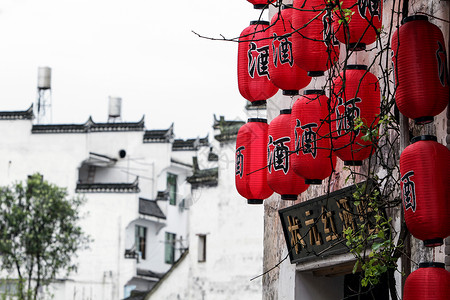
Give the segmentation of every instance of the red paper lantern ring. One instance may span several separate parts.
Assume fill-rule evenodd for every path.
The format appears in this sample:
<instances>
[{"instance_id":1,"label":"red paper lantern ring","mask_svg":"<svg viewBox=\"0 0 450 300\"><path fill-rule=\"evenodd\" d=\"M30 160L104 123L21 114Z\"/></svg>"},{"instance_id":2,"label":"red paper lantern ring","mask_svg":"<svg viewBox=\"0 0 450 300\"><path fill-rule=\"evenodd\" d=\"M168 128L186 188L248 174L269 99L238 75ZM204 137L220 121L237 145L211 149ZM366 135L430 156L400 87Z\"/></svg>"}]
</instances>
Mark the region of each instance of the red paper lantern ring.
<instances>
[{"instance_id":1,"label":"red paper lantern ring","mask_svg":"<svg viewBox=\"0 0 450 300\"><path fill-rule=\"evenodd\" d=\"M298 99L293 105L291 121L291 135L295 145L294 151L297 151L292 156L292 163L294 172L305 178L305 183L310 184L321 184L322 180L330 176L336 164L336 159L335 155L331 150L331 142L330 125L325 120L329 120L328 103L328 99L322 90L305 90L303 96Z\"/></svg>"},{"instance_id":2,"label":"red paper lantern ring","mask_svg":"<svg viewBox=\"0 0 450 300\"><path fill-rule=\"evenodd\" d=\"M364 0L358 0L355 6L355 0L341 0L340 9L335 9L333 27L337 39L342 43L348 45L352 49L356 51L365 50L367 44L368 45L374 43L379 35L379 31L381 30L382 22L383 1L379 0L368 1ZM353 13L347 23L344 13L348 13L349 9ZM339 25L338 20L342 20Z\"/></svg>"},{"instance_id":3,"label":"red paper lantern ring","mask_svg":"<svg viewBox=\"0 0 450 300\"><path fill-rule=\"evenodd\" d=\"M405 148L400 157L401 186L406 225L413 236L424 241L424 245L432 247L442 245L443 239L450 235L450 201L449 197L450 189L450 151L444 146L436 142L437 140L435 136L427 135L416 137L412 140L412 144Z\"/></svg>"},{"instance_id":4,"label":"red paper lantern ring","mask_svg":"<svg viewBox=\"0 0 450 300\"><path fill-rule=\"evenodd\" d=\"M273 16L269 30L270 36L272 39L272 44L270 48L270 64L269 62L270 80L274 85L283 90L283 95L298 95L299 90L307 86L311 82L311 77L308 77L306 71L298 67L294 62L292 51L292 38L291 34L293 30L291 17L293 12L292 5L283 5L283 10Z\"/></svg>"},{"instance_id":5,"label":"red paper lantern ring","mask_svg":"<svg viewBox=\"0 0 450 300\"><path fill-rule=\"evenodd\" d=\"M449 96L449 90L445 42L441 31L437 26L429 22L427 16L411 16L404 19L403 24L393 35L392 40L392 58L394 66L394 75L396 86L395 100L400 112L409 118L414 119L416 123L421 124L432 122L434 117L443 111L447 107Z\"/></svg>"},{"instance_id":6,"label":"red paper lantern ring","mask_svg":"<svg viewBox=\"0 0 450 300\"><path fill-rule=\"evenodd\" d=\"M294 0L293 4L295 9L293 10L292 19L294 30L299 30L293 33L293 50L294 62L301 68L308 71L308 76L314 77L324 75L324 71L330 69L334 62L338 61L339 53L339 44L334 38L332 31L332 17L331 8L328 8L323 0Z\"/></svg>"},{"instance_id":7,"label":"red paper lantern ring","mask_svg":"<svg viewBox=\"0 0 450 300\"><path fill-rule=\"evenodd\" d=\"M272 3L276 0L246 0L254 5L254 9L262 9L267 8L270 6L268 5Z\"/></svg>"},{"instance_id":8,"label":"red paper lantern ring","mask_svg":"<svg viewBox=\"0 0 450 300\"><path fill-rule=\"evenodd\" d=\"M247 123L239 129L236 142L235 178L236 188L240 195L248 199L248 204L262 204L263 200L274 194L267 183L267 166L266 168L267 159L268 124L266 119L254 118L250 118Z\"/></svg>"},{"instance_id":9,"label":"red paper lantern ring","mask_svg":"<svg viewBox=\"0 0 450 300\"><path fill-rule=\"evenodd\" d=\"M345 165L355 166L362 165L362 160L367 159L374 151L376 144L375 140L364 141L362 138L365 134L362 129L355 129L355 120L358 118L371 130L375 129L378 122L378 116L380 113L380 91L378 81L375 75L367 71L367 66L363 65L348 65L346 69L333 81L334 87L331 99L331 106L334 112L331 122L333 141L333 149L338 157L343 160ZM345 78L345 84L342 82Z\"/></svg>"},{"instance_id":10,"label":"red paper lantern ring","mask_svg":"<svg viewBox=\"0 0 450 300\"><path fill-rule=\"evenodd\" d=\"M290 129L291 109L280 110L280 115L273 119L269 125L267 151L268 152L267 161L268 170L267 177L268 183L272 190L281 195L281 200L296 200L299 194L305 191L309 185L305 184L304 179L296 174L293 170L291 160L292 146L293 144L291 140Z\"/></svg>"},{"instance_id":11,"label":"red paper lantern ring","mask_svg":"<svg viewBox=\"0 0 450 300\"><path fill-rule=\"evenodd\" d=\"M267 28L270 22L264 21L252 21L249 27L243 30L239 39L238 54L238 85L241 95L252 103L252 105L262 105L266 103L266 100L276 94L278 88L271 83L269 79L269 46L270 48L269 31Z\"/></svg>"},{"instance_id":12,"label":"red paper lantern ring","mask_svg":"<svg viewBox=\"0 0 450 300\"><path fill-rule=\"evenodd\" d=\"M419 268L410 274L406 279L403 291L403 300L448 300L450 293L450 273L445 270L445 263L429 262L425 263L420 263Z\"/></svg>"}]
</instances>

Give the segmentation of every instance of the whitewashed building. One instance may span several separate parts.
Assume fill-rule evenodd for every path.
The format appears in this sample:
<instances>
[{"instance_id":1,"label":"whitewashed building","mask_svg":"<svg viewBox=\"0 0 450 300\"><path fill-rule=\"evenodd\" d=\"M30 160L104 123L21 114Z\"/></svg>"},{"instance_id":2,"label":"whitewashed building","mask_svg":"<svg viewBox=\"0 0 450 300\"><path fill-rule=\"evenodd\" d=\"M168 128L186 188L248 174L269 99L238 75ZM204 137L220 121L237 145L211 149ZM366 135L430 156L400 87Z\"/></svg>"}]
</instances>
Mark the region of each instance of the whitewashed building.
<instances>
[{"instance_id":1,"label":"whitewashed building","mask_svg":"<svg viewBox=\"0 0 450 300\"><path fill-rule=\"evenodd\" d=\"M0 111L0 135L2 139L0 146L0 185L5 186L17 181L26 180L27 176L37 172L41 173L47 181L66 188L71 196L84 196L87 200L83 208L82 227L93 240L88 250L80 251L77 259L78 271L66 278L60 278L50 287L55 299L122 299L128 296L132 290L147 291L164 275L189 247L188 214L187 205L191 200L191 186L185 179L192 174L192 152L201 147L208 147L208 139L185 140L174 140L173 126L162 130L145 130L144 118L136 122L95 123L90 117L84 124L33 124L33 108L22 111Z\"/></svg>"},{"instance_id":2,"label":"whitewashed building","mask_svg":"<svg viewBox=\"0 0 450 300\"><path fill-rule=\"evenodd\" d=\"M229 121L221 117L214 122L215 135L210 150L198 151L198 163L194 163L194 173L189 179L193 190L192 197L192 204L189 209L189 243L190 247L188 252L176 263L171 271L165 275L145 297L136 299L210 299L214 300L237 299L262 299L262 277L257 277L263 273L262 267L263 251L263 218L264 210L262 205L253 206L247 204L247 200L238 194L235 187L235 167L234 163L235 151L235 141L238 129L243 125L244 121Z\"/></svg>"}]
</instances>

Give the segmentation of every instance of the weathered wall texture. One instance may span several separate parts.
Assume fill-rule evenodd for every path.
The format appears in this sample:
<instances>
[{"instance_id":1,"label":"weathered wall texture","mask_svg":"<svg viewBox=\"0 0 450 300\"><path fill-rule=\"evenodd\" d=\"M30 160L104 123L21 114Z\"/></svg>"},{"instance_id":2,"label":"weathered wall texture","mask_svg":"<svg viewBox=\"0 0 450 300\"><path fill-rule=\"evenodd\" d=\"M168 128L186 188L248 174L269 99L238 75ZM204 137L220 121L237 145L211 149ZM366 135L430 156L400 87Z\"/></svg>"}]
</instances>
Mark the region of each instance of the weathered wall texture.
<instances>
[{"instance_id":1,"label":"weathered wall texture","mask_svg":"<svg viewBox=\"0 0 450 300\"><path fill-rule=\"evenodd\" d=\"M342 171L343 163L338 159L336 170L329 182L325 180L321 186L311 187L298 198L297 202L281 200L279 195L275 194L265 201L264 230L264 271L271 270L263 278L263 299L295 299L295 266L290 264L289 258L279 264L287 256L286 244L278 214L279 209L326 194L328 186L331 193L353 183L349 182L345 185L345 179L348 175L347 171ZM421 13L436 16L429 21L441 27L449 50L449 23L441 20L450 20L449 11L450 3L446 1L432 1L418 0L409 2L409 15ZM416 126L411 122L404 122L401 128L401 134L405 136L415 136L425 134L436 134L439 142L449 147L450 137L450 124L446 110L435 118L434 122L425 126ZM415 263L429 261L446 262L448 270L450 265L450 258L443 256L450 254L450 239L445 240L447 245L430 249L425 249L421 241L411 238L411 272L419 266ZM280 109L290 108L295 99L279 94L268 100L267 109L267 114L269 122L278 115ZM384 31L389 31L389 25L392 11L401 12L402 2L391 0L385 0L383 4L383 17ZM374 52L363 52L350 58L348 63L369 63L374 57ZM396 144L396 158L392 163L398 164L398 159L403 148L409 144L409 137ZM393 224L397 230L401 224L400 208L389 212L393 217ZM322 82L313 80L306 89L321 86ZM380 58L385 65L388 58L390 64L390 54L384 53ZM392 32L396 30L399 18L395 17L393 21ZM381 76L375 65L370 71L376 75ZM365 165L358 169L363 172L368 169ZM270 17L277 11L274 9L270 11ZM396 276L398 285L401 280L400 276ZM287 5L293 1L282 1ZM386 36L381 42L386 44ZM397 292L401 291L401 287L397 286ZM341 53L345 52L341 46ZM400 187L396 190L399 194Z\"/></svg>"}]
</instances>

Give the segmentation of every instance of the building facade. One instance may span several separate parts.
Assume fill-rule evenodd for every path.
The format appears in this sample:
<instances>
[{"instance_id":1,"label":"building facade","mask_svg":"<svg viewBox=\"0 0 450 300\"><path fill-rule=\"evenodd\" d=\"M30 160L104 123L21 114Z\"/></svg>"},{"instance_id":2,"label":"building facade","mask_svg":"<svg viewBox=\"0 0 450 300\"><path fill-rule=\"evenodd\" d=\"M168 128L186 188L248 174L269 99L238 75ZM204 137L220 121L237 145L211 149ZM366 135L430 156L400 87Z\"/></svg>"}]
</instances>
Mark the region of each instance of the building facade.
<instances>
[{"instance_id":1,"label":"building facade","mask_svg":"<svg viewBox=\"0 0 450 300\"><path fill-rule=\"evenodd\" d=\"M237 193L234 181L235 167L234 163L235 151L235 142L238 129L243 125L244 121L229 121L222 117L214 121L215 136L211 148L198 152L198 163L194 165L193 175L188 179L192 187L192 205L189 209L189 217L190 247L189 251L159 283L146 295L144 299L212 299L217 300L224 299L261 299L262 291L262 270L263 206L248 207L246 200Z\"/></svg>"},{"instance_id":2,"label":"building facade","mask_svg":"<svg viewBox=\"0 0 450 300\"><path fill-rule=\"evenodd\" d=\"M4 139L0 146L0 167L1 171L0 184L5 186L17 181L25 181L28 174L41 173L47 181L66 188L70 196L82 196L87 200L83 207L81 226L92 240L88 250L80 250L77 259L78 271L67 277L59 277L50 290L55 299L122 299L128 296L132 290L149 291L183 254L189 248L188 215L188 203L192 201L190 184L186 180L192 173L192 153L201 146L208 146L208 138L184 141L174 139L173 127L161 130L145 130L144 118L137 122L97 123L90 118L83 124L34 124L32 108L22 111L0 111L0 134Z\"/></svg>"}]
</instances>

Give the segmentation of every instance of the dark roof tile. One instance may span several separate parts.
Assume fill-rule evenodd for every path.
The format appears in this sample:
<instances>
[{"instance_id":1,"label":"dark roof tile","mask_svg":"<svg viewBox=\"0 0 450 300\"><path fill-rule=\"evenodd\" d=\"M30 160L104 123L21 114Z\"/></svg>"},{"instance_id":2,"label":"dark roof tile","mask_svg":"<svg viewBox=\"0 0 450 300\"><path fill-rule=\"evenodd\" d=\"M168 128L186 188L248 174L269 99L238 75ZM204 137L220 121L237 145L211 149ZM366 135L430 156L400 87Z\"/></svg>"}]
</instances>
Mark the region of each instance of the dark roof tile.
<instances>
[{"instance_id":1,"label":"dark roof tile","mask_svg":"<svg viewBox=\"0 0 450 300\"><path fill-rule=\"evenodd\" d=\"M166 219L166 217L162 211L161 210L156 201L146 199L142 198L139 198L139 212L140 214L152 216L163 219Z\"/></svg>"}]
</instances>

